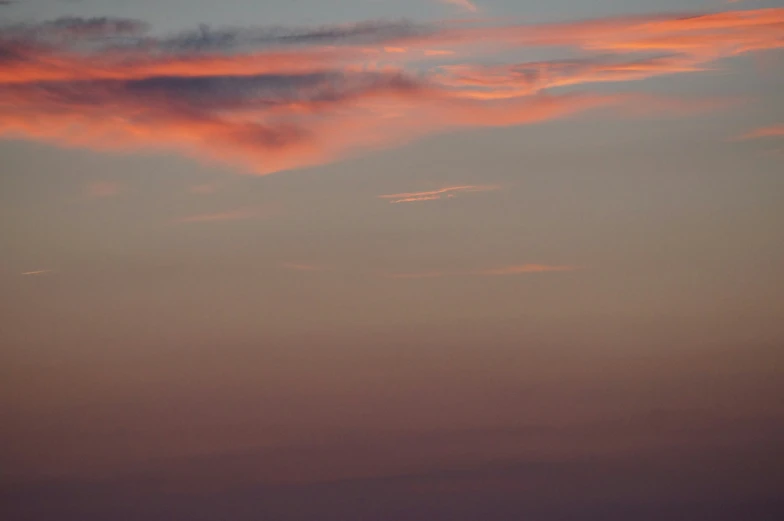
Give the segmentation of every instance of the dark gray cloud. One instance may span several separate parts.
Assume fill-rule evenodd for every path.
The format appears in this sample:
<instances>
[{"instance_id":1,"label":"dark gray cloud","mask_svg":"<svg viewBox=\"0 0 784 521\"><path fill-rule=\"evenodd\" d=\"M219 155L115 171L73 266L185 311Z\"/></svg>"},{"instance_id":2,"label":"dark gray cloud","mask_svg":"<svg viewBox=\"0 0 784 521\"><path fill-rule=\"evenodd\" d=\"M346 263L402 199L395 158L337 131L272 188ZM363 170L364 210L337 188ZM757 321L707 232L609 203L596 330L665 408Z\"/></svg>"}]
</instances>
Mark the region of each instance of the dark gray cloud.
<instances>
[{"instance_id":1,"label":"dark gray cloud","mask_svg":"<svg viewBox=\"0 0 784 521\"><path fill-rule=\"evenodd\" d=\"M0 41L0 64L8 62L24 60L25 54L23 51L22 46L11 42L6 42Z\"/></svg>"},{"instance_id":2,"label":"dark gray cloud","mask_svg":"<svg viewBox=\"0 0 784 521\"><path fill-rule=\"evenodd\" d=\"M95 17L91 18L65 17L45 24L41 27L48 30L74 36L97 36L130 35L138 34L146 31L149 26L145 23L138 20L119 18Z\"/></svg>"},{"instance_id":3,"label":"dark gray cloud","mask_svg":"<svg viewBox=\"0 0 784 521\"><path fill-rule=\"evenodd\" d=\"M0 39L7 40L49 42L74 42L109 39L116 37L138 37L144 34L148 29L148 25L144 22L134 19L102 17L85 18L81 17L64 17L49 21L33 24L29 23L8 25L0 28Z\"/></svg>"},{"instance_id":4,"label":"dark gray cloud","mask_svg":"<svg viewBox=\"0 0 784 521\"><path fill-rule=\"evenodd\" d=\"M137 96L161 96L169 99L173 102L182 101L203 106L250 103L277 104L296 102L332 102L356 96L373 90L387 88L399 90L415 89L418 85L414 80L400 74L388 74L371 72L359 73L332 72L290 75L226 76L192 77L153 77L140 80L123 82L123 88L127 93Z\"/></svg>"},{"instance_id":5,"label":"dark gray cloud","mask_svg":"<svg viewBox=\"0 0 784 521\"><path fill-rule=\"evenodd\" d=\"M412 92L425 85L414 78L401 73L324 71L316 73L294 74L267 74L247 76L153 76L140 79L59 81L0 85L0 95L11 100L15 95L35 99L52 107L62 106L91 108L106 104L142 106L169 112L185 109L192 113L206 114L213 110L251 108L266 108L294 103L335 104L378 91ZM14 59L13 48L6 52L10 61ZM0 60L4 51L0 47Z\"/></svg>"},{"instance_id":6,"label":"dark gray cloud","mask_svg":"<svg viewBox=\"0 0 784 521\"><path fill-rule=\"evenodd\" d=\"M16 24L0 27L0 38L43 41L56 40L69 40L73 42L104 39L115 46L170 52L232 51L251 48L316 45L355 45L387 43L425 34L432 31L432 27L406 20L388 21L370 21L343 25L308 27L286 27L282 26L213 28L207 25L173 35L147 36L149 25L141 20L122 18L96 17L91 18L75 17L63 17L55 20L33 24Z\"/></svg>"},{"instance_id":7,"label":"dark gray cloud","mask_svg":"<svg viewBox=\"0 0 784 521\"><path fill-rule=\"evenodd\" d=\"M447 28L407 22L374 22L302 29L258 28L212 30L208 27L168 37L148 35L146 25L136 20L101 18L63 18L42 24L10 26L0 29L0 78L4 98L0 99L4 134L94 147L156 147L168 142L194 153L211 148L210 158L226 159L241 156L258 174L334 160L356 151L404 143L423 135L459 127L523 125L568 116L601 106L628 104L631 98L623 93L570 93L556 97L542 95L552 87L611 81L632 81L675 72L691 71L724 52L713 49L720 43L722 49L752 41L762 49L778 44L764 31L771 20L761 15L751 22L726 15L718 20L726 33L697 44L697 49L678 54L678 61L606 62L599 58L490 67L486 65L433 66L434 56L452 53L450 42L494 42L500 45L554 45L626 55L640 43L626 36L616 43L609 33L631 34L645 26L625 19L533 26ZM268 161L263 148L252 146L261 120L266 125L306 128L321 141L310 142L276 161ZM659 16L645 18L654 34L665 30L661 49L680 48L683 35L698 35L701 26L719 23L714 18L684 23L673 17L658 29ZM670 110L694 109L694 104L656 100ZM703 109L727 104L722 100L698 104ZM284 129L284 142L301 134ZM649 98L636 106L651 106L655 100ZM279 152L279 139L267 140ZM377 73L398 66L399 73Z\"/></svg>"},{"instance_id":8,"label":"dark gray cloud","mask_svg":"<svg viewBox=\"0 0 784 521\"><path fill-rule=\"evenodd\" d=\"M421 35L431 30L428 26L405 20L397 21L370 21L347 25L293 28L280 26L247 28L231 28L213 29L203 24L198 30L188 31L166 38L147 40L145 44L172 51L232 50L241 47L308 45L374 44L394 41L417 35Z\"/></svg>"}]
</instances>

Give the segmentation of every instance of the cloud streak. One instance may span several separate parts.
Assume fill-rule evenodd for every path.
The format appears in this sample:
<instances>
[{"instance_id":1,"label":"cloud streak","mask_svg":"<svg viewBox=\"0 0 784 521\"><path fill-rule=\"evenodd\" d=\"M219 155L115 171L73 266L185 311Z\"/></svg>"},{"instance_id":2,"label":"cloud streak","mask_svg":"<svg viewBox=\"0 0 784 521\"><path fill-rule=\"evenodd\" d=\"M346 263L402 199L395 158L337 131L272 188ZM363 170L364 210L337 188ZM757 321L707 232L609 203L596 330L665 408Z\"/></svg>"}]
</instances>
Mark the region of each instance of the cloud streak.
<instances>
[{"instance_id":1,"label":"cloud streak","mask_svg":"<svg viewBox=\"0 0 784 521\"><path fill-rule=\"evenodd\" d=\"M509 276L531 274L566 272L571 272L584 269L578 266L564 265L524 264L520 265L513 265L469 271L440 271L388 273L384 274L386 278L403 279L419 279L449 277L462 276Z\"/></svg>"},{"instance_id":2,"label":"cloud streak","mask_svg":"<svg viewBox=\"0 0 784 521\"><path fill-rule=\"evenodd\" d=\"M740 136L738 139L744 140L748 140L769 137L780 137L784 136L784 124L783 124L766 127L759 128L751 131Z\"/></svg>"},{"instance_id":3,"label":"cloud streak","mask_svg":"<svg viewBox=\"0 0 784 521\"><path fill-rule=\"evenodd\" d=\"M379 45L398 41L411 37L424 35L432 30L427 26L406 20L392 21L383 21L379 20L348 24L310 28L264 27L213 29L203 24L198 31L187 31L168 38L143 38L136 41L135 46L170 51L188 51L235 50L245 48L332 45L348 46Z\"/></svg>"},{"instance_id":4,"label":"cloud streak","mask_svg":"<svg viewBox=\"0 0 784 521\"><path fill-rule=\"evenodd\" d=\"M651 106L659 102L652 96L591 92L591 84L638 81L666 74L693 73L713 68L718 58L784 46L784 9L762 9L689 16L659 15L603 19L562 24L456 27L448 25L419 26L408 22L379 22L310 29L209 29L162 38L148 38L146 24L124 19L62 19L43 24L10 26L0 29L0 137L27 139L105 151L168 149L195 157L230 163L257 175L322 164L370 150L397 146L429 134L467 127L523 125L573 116L595 108ZM477 58L496 51L533 49L541 47L569 48L580 57L564 60L522 61L487 67ZM458 192L421 193L389 195L397 202L436 200ZM679 111L689 104L673 104L672 108Z\"/></svg>"},{"instance_id":5,"label":"cloud streak","mask_svg":"<svg viewBox=\"0 0 784 521\"><path fill-rule=\"evenodd\" d=\"M467 193L491 191L499 189L497 186L487 186L466 185L449 187L431 191L403 193L384 195L377 196L382 199L388 199L390 203L403 203L429 201L455 197L460 193Z\"/></svg>"}]
</instances>

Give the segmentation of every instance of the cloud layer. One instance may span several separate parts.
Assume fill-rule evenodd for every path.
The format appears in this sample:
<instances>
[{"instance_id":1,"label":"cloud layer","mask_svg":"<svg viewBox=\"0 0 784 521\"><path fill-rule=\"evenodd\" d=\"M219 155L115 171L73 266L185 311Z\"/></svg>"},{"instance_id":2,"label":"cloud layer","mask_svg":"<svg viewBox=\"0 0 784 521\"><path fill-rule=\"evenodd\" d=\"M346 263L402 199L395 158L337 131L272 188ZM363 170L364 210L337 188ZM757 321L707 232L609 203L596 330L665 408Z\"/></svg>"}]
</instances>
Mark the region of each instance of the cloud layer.
<instances>
[{"instance_id":1,"label":"cloud layer","mask_svg":"<svg viewBox=\"0 0 784 521\"><path fill-rule=\"evenodd\" d=\"M706 70L722 57L784 46L784 9L763 9L688 16L664 15L610 18L564 24L493 26L416 25L410 22L377 22L312 29L259 28L214 30L208 28L163 38L149 36L146 24L134 20L69 18L38 25L13 25L0 29L0 135L102 150L164 149L232 164L258 174L326 163L366 150L398 145L428 134L461 127L521 125L570 116L596 107L645 105L656 101L650 97L590 92L591 83L635 81L662 75ZM569 60L527 61L490 66L483 63L485 56L543 47L571 49L580 56Z\"/></svg>"}]
</instances>

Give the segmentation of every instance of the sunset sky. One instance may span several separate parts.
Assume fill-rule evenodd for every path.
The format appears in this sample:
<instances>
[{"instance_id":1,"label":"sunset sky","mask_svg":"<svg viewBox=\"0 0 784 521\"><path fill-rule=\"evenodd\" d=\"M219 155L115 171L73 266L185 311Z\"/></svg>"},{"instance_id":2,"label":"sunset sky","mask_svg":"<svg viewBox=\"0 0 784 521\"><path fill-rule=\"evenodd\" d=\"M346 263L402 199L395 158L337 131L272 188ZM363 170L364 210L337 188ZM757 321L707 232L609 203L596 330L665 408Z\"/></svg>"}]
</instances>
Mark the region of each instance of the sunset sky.
<instances>
[{"instance_id":1,"label":"sunset sky","mask_svg":"<svg viewBox=\"0 0 784 521\"><path fill-rule=\"evenodd\" d=\"M784 66L784 2L759 0L396 0L0 0L0 517L10 521L251 521L700 521L776 521L784 519L780 477L784 455Z\"/></svg>"}]
</instances>

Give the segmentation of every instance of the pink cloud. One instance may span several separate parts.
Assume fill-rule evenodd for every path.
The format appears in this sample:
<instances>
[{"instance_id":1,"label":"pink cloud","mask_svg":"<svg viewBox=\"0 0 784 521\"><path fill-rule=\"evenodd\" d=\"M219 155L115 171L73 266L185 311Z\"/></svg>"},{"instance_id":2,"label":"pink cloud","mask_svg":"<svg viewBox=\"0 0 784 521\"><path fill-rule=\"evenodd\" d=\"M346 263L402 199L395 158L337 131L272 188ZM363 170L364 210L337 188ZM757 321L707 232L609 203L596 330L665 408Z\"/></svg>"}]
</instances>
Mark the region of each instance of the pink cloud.
<instances>
[{"instance_id":1,"label":"pink cloud","mask_svg":"<svg viewBox=\"0 0 784 521\"><path fill-rule=\"evenodd\" d=\"M177 97L146 95L127 90L125 83L87 84L80 86L78 104L73 101L71 89L60 91L29 89L22 85L0 86L0 121L0 134L52 142L67 146L88 147L101 150L136 150L144 148L171 148L189 155L238 164L253 172L260 174L330 162L362 150L398 145L431 133L457 127L517 125L564 117L592 108L622 102L623 97L607 95L580 95L534 97L486 102L467 99L436 86L420 85L403 75L386 73L372 77L367 82L361 77L356 78L357 83L367 85L356 90L351 87L352 74L347 75L349 94L324 101L286 103L268 108L242 103L211 107L206 105L181 107ZM378 117L391 111L398 115L390 119Z\"/></svg>"},{"instance_id":2,"label":"pink cloud","mask_svg":"<svg viewBox=\"0 0 784 521\"><path fill-rule=\"evenodd\" d=\"M303 46L295 50L169 53L145 48L106 48L88 52L33 43L12 46L0 72L0 135L105 151L165 149L213 161L227 162L258 175L331 162L370 150L398 146L427 135L459 128L521 125L574 116L599 107L619 107L649 115L666 108L680 114L690 112L693 102L678 103L632 94L603 94L589 90L597 82L632 82L666 74L696 73L713 67L718 59L753 51L783 47L784 9L759 9L688 16L672 15L616 17L570 23L489 27L442 25L425 31L402 33L378 45ZM560 47L580 54L573 60L521 62L488 67L477 63L477 53L550 46ZM399 202L434 200L441 194L417 194L398 198ZM554 94L555 89L567 86L583 90L567 94ZM367 59L395 58L396 67ZM448 52L450 65L433 63ZM428 55L427 66L408 63ZM464 64L454 66L455 58L463 56ZM701 100L699 106L717 106L708 102Z\"/></svg>"},{"instance_id":3,"label":"pink cloud","mask_svg":"<svg viewBox=\"0 0 784 521\"><path fill-rule=\"evenodd\" d=\"M784 124L780 125L775 125L767 127L762 127L751 131L739 137L739 139L745 140L761 138L768 137L775 137L784 136Z\"/></svg>"}]
</instances>

